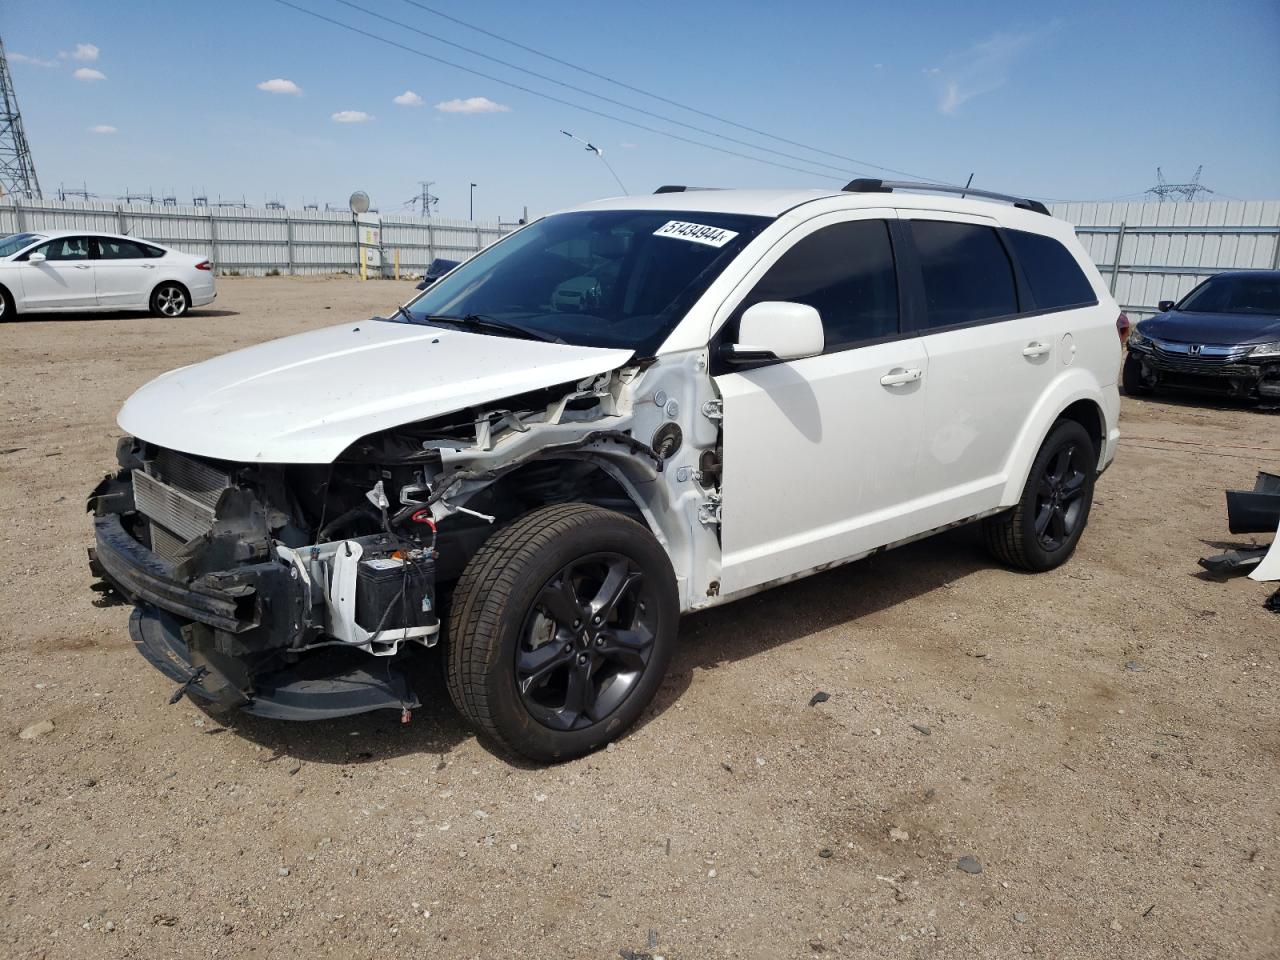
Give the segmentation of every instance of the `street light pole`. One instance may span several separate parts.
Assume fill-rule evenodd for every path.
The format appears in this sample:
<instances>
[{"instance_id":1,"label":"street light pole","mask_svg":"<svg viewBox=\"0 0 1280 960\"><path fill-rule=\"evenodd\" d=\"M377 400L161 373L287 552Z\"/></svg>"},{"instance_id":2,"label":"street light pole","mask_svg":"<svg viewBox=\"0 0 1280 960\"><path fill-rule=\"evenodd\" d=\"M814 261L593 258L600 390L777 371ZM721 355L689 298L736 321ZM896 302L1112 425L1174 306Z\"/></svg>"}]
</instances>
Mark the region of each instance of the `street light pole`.
<instances>
[{"instance_id":1,"label":"street light pole","mask_svg":"<svg viewBox=\"0 0 1280 960\"><path fill-rule=\"evenodd\" d=\"M470 214L469 219L474 222L474 191L477 185L476 183L470 183L470 205L469 210Z\"/></svg>"}]
</instances>

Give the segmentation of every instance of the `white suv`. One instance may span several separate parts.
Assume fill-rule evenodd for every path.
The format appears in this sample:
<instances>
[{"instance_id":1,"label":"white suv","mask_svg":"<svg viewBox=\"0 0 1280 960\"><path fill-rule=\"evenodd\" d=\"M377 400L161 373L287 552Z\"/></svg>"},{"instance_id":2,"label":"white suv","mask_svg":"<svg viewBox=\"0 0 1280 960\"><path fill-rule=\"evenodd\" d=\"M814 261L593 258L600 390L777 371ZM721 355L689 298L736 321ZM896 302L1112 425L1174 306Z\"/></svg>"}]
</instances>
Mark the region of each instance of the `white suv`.
<instances>
[{"instance_id":1,"label":"white suv","mask_svg":"<svg viewBox=\"0 0 1280 960\"><path fill-rule=\"evenodd\" d=\"M130 629L142 653L186 691L219 707L296 720L418 704L397 664L415 648L440 646L455 705L482 734L528 757L545 760L581 755L627 730L652 698L671 656L681 613L707 608L967 521L982 520L994 555L1013 566L1046 571L1069 558L1088 520L1095 479L1116 452L1120 347L1129 326L1067 225L1030 200L961 198L918 185L856 180L841 192L662 189L650 197L605 200L535 221L455 269L395 314L278 340L170 373L141 388L121 410L120 470L95 489L95 572L136 604Z\"/></svg>"}]
</instances>

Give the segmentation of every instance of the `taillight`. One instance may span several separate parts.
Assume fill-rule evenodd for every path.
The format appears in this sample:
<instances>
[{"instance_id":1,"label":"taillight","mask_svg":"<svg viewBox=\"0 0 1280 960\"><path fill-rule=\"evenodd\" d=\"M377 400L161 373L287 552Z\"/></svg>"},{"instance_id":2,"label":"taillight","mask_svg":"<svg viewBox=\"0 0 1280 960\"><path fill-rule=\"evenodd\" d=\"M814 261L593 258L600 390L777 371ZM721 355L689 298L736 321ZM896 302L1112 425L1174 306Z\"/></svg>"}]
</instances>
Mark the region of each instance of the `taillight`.
<instances>
[{"instance_id":1,"label":"taillight","mask_svg":"<svg viewBox=\"0 0 1280 960\"><path fill-rule=\"evenodd\" d=\"M1118 316L1116 322L1117 333L1122 345L1127 345L1132 326L1129 319L1125 313L1121 312Z\"/></svg>"},{"instance_id":2,"label":"taillight","mask_svg":"<svg viewBox=\"0 0 1280 960\"><path fill-rule=\"evenodd\" d=\"M196 269L201 270L207 271L211 271L211 266L210 261L206 260L201 262L196 265Z\"/></svg>"}]
</instances>

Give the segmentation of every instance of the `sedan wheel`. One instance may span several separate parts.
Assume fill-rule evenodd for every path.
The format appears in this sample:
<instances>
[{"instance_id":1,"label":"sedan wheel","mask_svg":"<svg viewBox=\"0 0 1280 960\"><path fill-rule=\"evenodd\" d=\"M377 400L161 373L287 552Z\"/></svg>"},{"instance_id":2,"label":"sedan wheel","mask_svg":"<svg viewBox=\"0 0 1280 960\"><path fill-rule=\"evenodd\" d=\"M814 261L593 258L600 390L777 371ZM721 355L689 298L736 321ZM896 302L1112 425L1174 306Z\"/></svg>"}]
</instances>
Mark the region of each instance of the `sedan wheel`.
<instances>
[{"instance_id":1,"label":"sedan wheel","mask_svg":"<svg viewBox=\"0 0 1280 960\"><path fill-rule=\"evenodd\" d=\"M185 290L179 284L161 284L152 294L151 308L153 313L172 318L180 317L188 311L189 303Z\"/></svg>"}]
</instances>

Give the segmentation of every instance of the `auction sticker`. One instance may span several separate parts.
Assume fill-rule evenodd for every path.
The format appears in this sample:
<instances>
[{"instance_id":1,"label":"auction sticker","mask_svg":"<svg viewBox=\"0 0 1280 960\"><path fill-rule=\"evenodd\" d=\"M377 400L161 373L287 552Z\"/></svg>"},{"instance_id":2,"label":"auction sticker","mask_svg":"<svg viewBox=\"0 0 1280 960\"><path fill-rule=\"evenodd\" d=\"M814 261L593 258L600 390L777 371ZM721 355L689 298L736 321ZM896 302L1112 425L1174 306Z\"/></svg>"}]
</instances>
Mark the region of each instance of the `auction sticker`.
<instances>
[{"instance_id":1,"label":"auction sticker","mask_svg":"<svg viewBox=\"0 0 1280 960\"><path fill-rule=\"evenodd\" d=\"M682 239L718 248L725 245L737 236L737 232L702 224L674 220L668 222L656 230L653 235Z\"/></svg>"}]
</instances>

